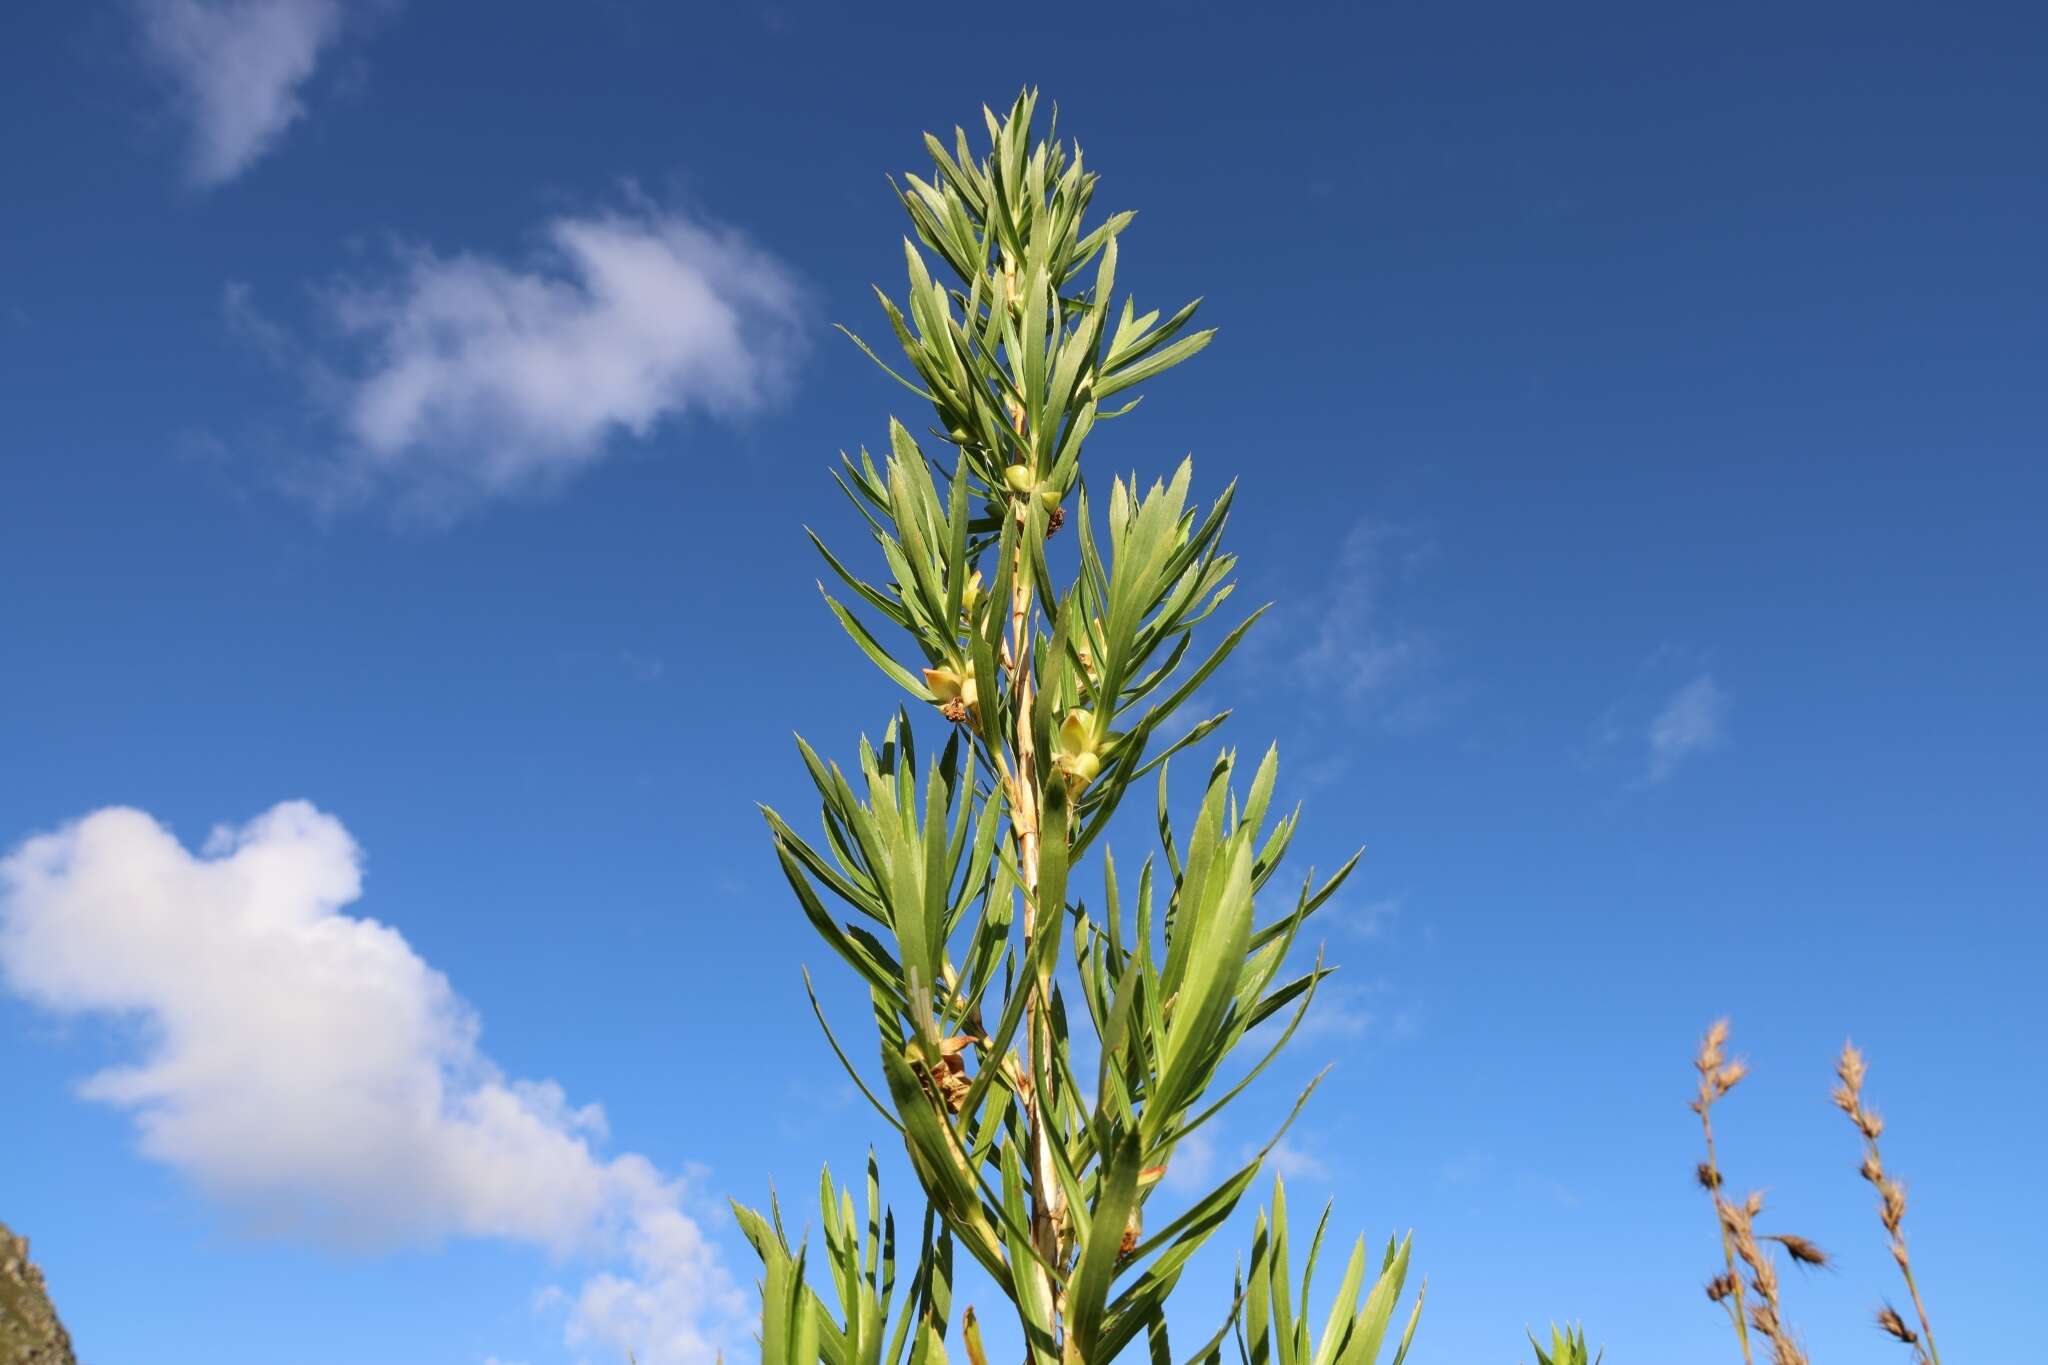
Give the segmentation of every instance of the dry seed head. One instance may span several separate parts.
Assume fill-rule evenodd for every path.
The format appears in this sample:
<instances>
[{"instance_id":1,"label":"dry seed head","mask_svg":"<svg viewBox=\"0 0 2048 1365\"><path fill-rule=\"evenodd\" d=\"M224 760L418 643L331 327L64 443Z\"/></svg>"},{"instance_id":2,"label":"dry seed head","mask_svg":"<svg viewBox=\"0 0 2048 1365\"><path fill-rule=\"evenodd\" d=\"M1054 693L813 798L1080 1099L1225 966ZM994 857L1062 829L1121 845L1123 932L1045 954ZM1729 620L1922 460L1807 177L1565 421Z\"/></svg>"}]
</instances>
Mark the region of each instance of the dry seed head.
<instances>
[{"instance_id":1,"label":"dry seed head","mask_svg":"<svg viewBox=\"0 0 2048 1365\"><path fill-rule=\"evenodd\" d=\"M1752 1220L1762 1212L1764 1207L1764 1194L1760 1191L1753 1191L1748 1197L1745 1204L1745 1212L1746 1220Z\"/></svg>"},{"instance_id":2,"label":"dry seed head","mask_svg":"<svg viewBox=\"0 0 2048 1365\"><path fill-rule=\"evenodd\" d=\"M1717 1095L1725 1095L1749 1073L1746 1062L1738 1060L1720 1067L1714 1072L1713 1081Z\"/></svg>"},{"instance_id":3,"label":"dry seed head","mask_svg":"<svg viewBox=\"0 0 2048 1365\"><path fill-rule=\"evenodd\" d=\"M1889 1303L1881 1305L1876 1314L1876 1321L1882 1330L1904 1344L1913 1345L1918 1342L1918 1335L1908 1327L1895 1309Z\"/></svg>"},{"instance_id":4,"label":"dry seed head","mask_svg":"<svg viewBox=\"0 0 2048 1365\"><path fill-rule=\"evenodd\" d=\"M1710 1191L1716 1190L1720 1187L1722 1179L1719 1172L1709 1162L1700 1162L1696 1169L1696 1177L1701 1187Z\"/></svg>"},{"instance_id":5,"label":"dry seed head","mask_svg":"<svg viewBox=\"0 0 2048 1365\"><path fill-rule=\"evenodd\" d=\"M1885 1176L1880 1159L1874 1151L1866 1155L1859 1169L1862 1177L1873 1184L1882 1186Z\"/></svg>"},{"instance_id":6,"label":"dry seed head","mask_svg":"<svg viewBox=\"0 0 2048 1365\"><path fill-rule=\"evenodd\" d=\"M1737 1285L1733 1275L1724 1273L1709 1280L1705 1287L1705 1294L1710 1301L1718 1303L1735 1292Z\"/></svg>"},{"instance_id":7,"label":"dry seed head","mask_svg":"<svg viewBox=\"0 0 2048 1365\"><path fill-rule=\"evenodd\" d=\"M1888 1178L1880 1182L1878 1187L1882 1198L1881 1218L1888 1231L1896 1238L1899 1234L1899 1228L1906 1210L1906 1196L1902 1183Z\"/></svg>"},{"instance_id":8,"label":"dry seed head","mask_svg":"<svg viewBox=\"0 0 2048 1365\"><path fill-rule=\"evenodd\" d=\"M1846 1042L1838 1062L1837 1073L1844 1088L1852 1098L1859 1093L1867 1069L1864 1057L1852 1042Z\"/></svg>"},{"instance_id":9,"label":"dry seed head","mask_svg":"<svg viewBox=\"0 0 2048 1365\"><path fill-rule=\"evenodd\" d=\"M1711 1074L1721 1066L1724 1058L1724 1048L1729 1035L1729 1021L1724 1017L1713 1023L1702 1040L1696 1063L1697 1068L1704 1074Z\"/></svg>"},{"instance_id":10,"label":"dry seed head","mask_svg":"<svg viewBox=\"0 0 2048 1365\"><path fill-rule=\"evenodd\" d=\"M1826 1253L1810 1240L1791 1234L1776 1234L1767 1238L1780 1243L1795 1262L1812 1266L1826 1266L1829 1259Z\"/></svg>"}]
</instances>

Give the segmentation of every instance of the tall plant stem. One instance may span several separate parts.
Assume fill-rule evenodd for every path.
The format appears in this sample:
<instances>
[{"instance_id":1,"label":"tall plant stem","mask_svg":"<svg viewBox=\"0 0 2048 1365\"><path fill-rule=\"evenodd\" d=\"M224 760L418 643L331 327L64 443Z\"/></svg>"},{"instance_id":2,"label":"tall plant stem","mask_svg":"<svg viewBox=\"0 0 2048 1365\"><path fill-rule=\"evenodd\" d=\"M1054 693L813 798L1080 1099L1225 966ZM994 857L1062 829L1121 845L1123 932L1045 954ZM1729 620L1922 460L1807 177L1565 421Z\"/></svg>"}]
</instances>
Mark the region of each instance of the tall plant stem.
<instances>
[{"instance_id":1,"label":"tall plant stem","mask_svg":"<svg viewBox=\"0 0 2048 1365\"><path fill-rule=\"evenodd\" d=\"M1018 842L1020 870L1025 889L1024 922L1025 961L1036 961L1034 946L1039 931L1058 933L1057 907L1038 907L1042 789L1039 781L1032 724L1034 645L1032 621L1034 599L1029 560L1021 534L1013 565L1009 646L1014 725L1014 767L1011 777L1011 819ZM1039 1077L1051 1078L1052 1042L1046 1010L1051 985L1048 972L1026 984L1029 1086L1022 1091L1031 1175L1031 1231L1033 1243L1048 1265L1058 1265L1060 1228L1064 1218L1064 1194L1053 1163L1046 1117L1046 1097L1040 1093ZM1060 1305L1048 1278L1046 1298L1054 1303L1054 1334L1060 1330ZM1029 530L1029 506L1021 502L1015 513ZM1043 1268L1018 1266L1016 1272L1046 1276ZM1024 428L1021 411L1014 416L1020 436Z\"/></svg>"},{"instance_id":2,"label":"tall plant stem","mask_svg":"<svg viewBox=\"0 0 2048 1365\"><path fill-rule=\"evenodd\" d=\"M1918 1318L1931 1365L1941 1365L1938 1349L1932 1336L1927 1313L1910 1266L1903 1257L1903 1238L1899 1246L1901 1251L1900 1267Z\"/></svg>"},{"instance_id":3,"label":"tall plant stem","mask_svg":"<svg viewBox=\"0 0 2048 1365\"><path fill-rule=\"evenodd\" d=\"M1743 1298L1743 1279L1736 1266L1736 1253L1728 1221L1723 1215L1723 1196L1719 1187L1720 1174L1708 1106L1704 1104L1699 1108L1707 1156L1707 1169L1713 1173L1716 1182L1709 1192L1713 1200L1723 1247L1729 1282L1732 1287L1730 1315L1737 1330L1745 1365L1754 1365Z\"/></svg>"},{"instance_id":4,"label":"tall plant stem","mask_svg":"<svg viewBox=\"0 0 2048 1365\"><path fill-rule=\"evenodd\" d=\"M1903 1232L1902 1220L1887 1221L1890 1248L1904 1280L1919 1323L1927 1361L1932 1365L1941 1365L1938 1349L1932 1336L1929 1318L1912 1270ZM1882 1164L1878 1140L1861 1120L1863 1113L1859 1104L1854 1116L1864 1130L1866 1150L1871 1166L1881 1172Z\"/></svg>"}]
</instances>

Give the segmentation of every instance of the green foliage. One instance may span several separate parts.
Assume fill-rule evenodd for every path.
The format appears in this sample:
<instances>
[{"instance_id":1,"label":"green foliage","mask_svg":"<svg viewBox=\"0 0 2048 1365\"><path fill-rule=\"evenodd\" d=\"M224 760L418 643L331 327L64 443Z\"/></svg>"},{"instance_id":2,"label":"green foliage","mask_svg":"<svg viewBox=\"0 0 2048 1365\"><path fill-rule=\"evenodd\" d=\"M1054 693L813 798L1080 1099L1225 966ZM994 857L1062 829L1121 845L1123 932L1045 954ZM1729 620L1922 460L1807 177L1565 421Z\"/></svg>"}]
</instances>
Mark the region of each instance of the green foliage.
<instances>
[{"instance_id":1,"label":"green foliage","mask_svg":"<svg viewBox=\"0 0 2048 1365\"><path fill-rule=\"evenodd\" d=\"M1409 1259L1410 1239L1389 1239L1372 1283L1366 1286L1367 1245L1362 1235L1355 1243L1343 1278L1320 1334L1312 1334L1308 1304L1329 1215L1326 1205L1310 1244L1296 1301L1290 1266L1289 1224L1283 1183L1276 1177L1271 1211L1261 1210L1255 1228L1248 1279L1241 1283L1240 1353L1245 1365L1375 1365L1403 1290ZM1402 1365L1419 1322L1424 1294L1418 1291L1391 1361Z\"/></svg>"},{"instance_id":2,"label":"green foliage","mask_svg":"<svg viewBox=\"0 0 2048 1365\"><path fill-rule=\"evenodd\" d=\"M865 1223L857 1221L852 1190L835 1188L828 1166L821 1175L820 1202L827 1263L839 1310L833 1313L805 1280L805 1248L790 1249L777 1202L768 1216L734 1202L733 1208L739 1225L763 1262L763 1365L903 1365L908 1346L908 1365L944 1365L953 1265L951 1235L927 1212L915 1272L892 1330L889 1324L897 1273L894 1214L881 1204L879 1175L872 1152L866 1170Z\"/></svg>"},{"instance_id":3,"label":"green foliage","mask_svg":"<svg viewBox=\"0 0 2048 1365\"><path fill-rule=\"evenodd\" d=\"M1530 1340L1536 1356L1536 1365L1597 1365L1604 1356L1604 1351L1597 1355L1590 1354L1583 1327L1568 1326L1562 1329L1553 1325L1551 1329L1551 1347L1548 1353L1531 1333Z\"/></svg>"},{"instance_id":4,"label":"green foliage","mask_svg":"<svg viewBox=\"0 0 2048 1365\"><path fill-rule=\"evenodd\" d=\"M826 604L863 656L909 699L847 770L797 741L822 811L815 837L764 807L777 857L803 913L872 999L874 1067L861 1066L811 999L839 1061L903 1143L928 1204L913 1285L890 1323L896 1247L870 1163L864 1232L848 1191L820 1198L836 1314L806 1283L804 1249L790 1249L777 1214L738 1213L763 1263L763 1356L794 1365L894 1365L944 1359L954 1246L966 1250L1014 1304L1032 1365L1108 1362L1142 1335L1156 1360L1167 1360L1166 1304L1189 1260L1228 1219L1259 1171L1264 1152L1150 1231L1145 1212L1180 1143L1244 1091L1286 1045L1328 969L1284 971L1301 929L1357 863L1318 883L1313 875L1267 913L1300 816L1275 806L1278 756L1269 750L1244 779L1234 750L1218 753L1191 819L1169 811L1168 760L1215 731L1228 713L1175 723L1179 711L1242 640L1256 612L1198 650L1195 635L1231 596L1235 559L1220 548L1232 491L1199 508L1188 462L1148 488L1114 477L1093 496L1079 461L1090 432L1136 405L1101 406L1194 355L1210 341L1190 303L1164 318L1114 294L1124 213L1086 221L1096 182L1076 148L1031 136L1036 97L1027 91L1002 119L987 111L988 153L927 137L934 169L897 187L913 228L904 299L876 291L905 363L894 367L857 336L861 349L932 408L923 434L891 420L885 457L842 455L836 479L871 531L880 570L862 570L811 535L835 582ZM1371 1365L1407 1265L1403 1242L1360 1304L1362 1243L1316 1353L1281 1365ZM1125 877L1105 844L1098 882L1080 866L1136 783L1155 783L1159 849ZM1266 1284L1285 1279L1285 1211L1276 1185L1272 1248L1255 1249L1252 1301L1291 1344L1301 1330ZM1071 1030L1083 1021L1096 1037L1093 1074L1077 1074ZM1278 1015L1285 1027L1260 1055L1241 1057L1252 1028ZM951 733L920 762L915 731L936 722ZM1070 553L1049 559L1048 539L1071 523ZM979 1365L979 1334L969 1315L960 1336ZM1214 1358L1230 1322L1196 1356ZM1078 1012L1059 984L1078 981Z\"/></svg>"}]
</instances>

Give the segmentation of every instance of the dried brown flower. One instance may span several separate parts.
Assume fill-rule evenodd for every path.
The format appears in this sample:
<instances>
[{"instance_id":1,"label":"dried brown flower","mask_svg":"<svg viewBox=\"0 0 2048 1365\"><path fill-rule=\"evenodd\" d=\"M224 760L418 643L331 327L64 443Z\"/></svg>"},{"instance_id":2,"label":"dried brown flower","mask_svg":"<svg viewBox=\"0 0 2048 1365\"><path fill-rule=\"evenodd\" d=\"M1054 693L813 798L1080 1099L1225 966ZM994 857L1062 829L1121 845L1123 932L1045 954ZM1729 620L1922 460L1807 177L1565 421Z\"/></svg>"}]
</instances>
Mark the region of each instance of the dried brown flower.
<instances>
[{"instance_id":1,"label":"dried brown flower","mask_svg":"<svg viewBox=\"0 0 2048 1365\"><path fill-rule=\"evenodd\" d=\"M1918 1332L1907 1327L1904 1320L1889 1304L1883 1305L1876 1316L1880 1327L1896 1339L1913 1347L1914 1357L1922 1365L1939 1365L1939 1355L1933 1339L1925 1305L1917 1288L1903 1232L1903 1220L1907 1206L1905 1187L1885 1170L1877 1143L1884 1129L1883 1119L1863 1103L1862 1088L1868 1070L1863 1054L1850 1043L1845 1043L1835 1071L1840 1082L1831 1097L1864 1138L1865 1151L1858 1173L1878 1190L1880 1219L1887 1234L1888 1248L1905 1281L1918 1323Z\"/></svg>"},{"instance_id":2,"label":"dried brown flower","mask_svg":"<svg viewBox=\"0 0 2048 1365\"><path fill-rule=\"evenodd\" d=\"M1767 1239L1780 1243L1795 1262L1813 1266L1826 1266L1829 1260L1828 1254L1809 1239L1789 1234L1772 1234Z\"/></svg>"},{"instance_id":3,"label":"dried brown flower","mask_svg":"<svg viewBox=\"0 0 2048 1365\"><path fill-rule=\"evenodd\" d=\"M1888 1232L1897 1238L1901 1235L1901 1225L1906 1209L1906 1197L1903 1185L1894 1179L1886 1178L1877 1183L1882 1198L1881 1219Z\"/></svg>"},{"instance_id":4,"label":"dried brown flower","mask_svg":"<svg viewBox=\"0 0 2048 1365\"><path fill-rule=\"evenodd\" d=\"M1713 1023L1703 1038L1695 1066L1703 1073L1710 1073L1720 1067L1723 1057L1723 1051L1730 1032L1729 1019L1723 1018Z\"/></svg>"}]
</instances>

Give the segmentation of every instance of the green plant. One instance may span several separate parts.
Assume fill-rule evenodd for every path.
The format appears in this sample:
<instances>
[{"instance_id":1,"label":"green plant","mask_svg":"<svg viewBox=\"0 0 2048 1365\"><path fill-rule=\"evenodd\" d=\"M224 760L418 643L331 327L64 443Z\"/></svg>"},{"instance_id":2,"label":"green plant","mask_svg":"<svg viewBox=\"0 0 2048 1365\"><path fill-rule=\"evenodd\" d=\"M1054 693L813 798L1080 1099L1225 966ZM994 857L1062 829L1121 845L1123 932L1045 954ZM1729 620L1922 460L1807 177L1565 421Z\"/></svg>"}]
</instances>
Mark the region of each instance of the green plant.
<instances>
[{"instance_id":1,"label":"green plant","mask_svg":"<svg viewBox=\"0 0 2048 1365\"><path fill-rule=\"evenodd\" d=\"M1604 1356L1604 1351L1596 1355L1590 1353L1583 1326L1559 1328L1553 1324L1551 1331L1551 1347L1547 1353L1531 1332L1530 1340L1536 1356L1536 1365L1597 1365Z\"/></svg>"},{"instance_id":2,"label":"green plant","mask_svg":"<svg viewBox=\"0 0 2048 1365\"><path fill-rule=\"evenodd\" d=\"M1409 1239L1389 1240L1373 1283L1365 1285L1366 1243L1362 1236L1355 1244L1341 1285L1319 1336L1311 1337L1307 1306L1330 1207L1326 1205L1309 1249L1299 1292L1299 1314L1295 1313L1289 1257L1287 1215L1283 1182L1276 1176L1270 1226L1266 1210L1261 1210L1255 1229L1248 1282L1240 1286L1242 1310L1239 1332L1240 1355L1247 1365L1374 1365L1401 1295L1409 1258ZM1417 1326L1424 1295L1418 1292L1393 1357L1393 1365L1402 1365Z\"/></svg>"},{"instance_id":3,"label":"green plant","mask_svg":"<svg viewBox=\"0 0 2048 1365\"><path fill-rule=\"evenodd\" d=\"M862 653L910 699L848 772L798 741L824 815L817 843L766 809L776 854L807 919L868 988L875 1031L873 1084L813 1005L835 1053L906 1150L927 1206L915 1277L892 1327L894 1226L870 1169L864 1237L848 1196L824 1195L826 1255L840 1307L828 1311L774 1216L738 1210L764 1265L762 1355L773 1365L873 1365L944 1360L953 1249L964 1249L1015 1308L1030 1365L1097 1365L1143 1337L1156 1360L1170 1359L1165 1308L1190 1259L1226 1221L1258 1173L1264 1151L1153 1229L1146 1211L1179 1145L1239 1095L1285 1047L1329 968L1284 972L1303 923L1343 883L1357 855L1321 884L1309 876L1277 915L1257 909L1292 842L1300 815L1276 810L1277 757L1269 750L1241 790L1236 754L1218 754L1191 820L1171 818L1167 760L1214 732L1227 712L1176 725L1175 716L1245 636L1250 617L1198 654L1195 633L1231 596L1234 559L1219 548L1232 489L1197 513L1188 463L1143 491L1135 478L1090 485L1080 463L1086 438L1137 403L1104 406L1204 348L1192 302L1164 319L1114 295L1125 212L1086 222L1097 178L1055 136L1033 141L1034 93L1024 93L1004 118L987 111L988 154L926 136L934 172L897 188L917 240L904 242L910 287L902 305L876 290L909 372L864 351L933 410L923 436L892 420L885 459L843 457L837 479L872 531L884 574L867 579L813 535L846 600L826 592L826 604ZM1354 1318L1362 1244L1329 1328L1306 1361L1282 1351L1282 1365L1366 1365L1406 1269L1404 1242ZM1285 1212L1276 1187L1269 1249L1255 1249L1252 1285L1196 1357L1214 1360L1240 1306L1260 1306L1254 1340L1300 1339L1283 1293ZM1127 793L1154 779L1160 852L1126 879L1105 836ZM1090 908L1082 861L1100 845L1100 899ZM951 732L920 764L916 732L937 722ZM1247 1050L1255 1026L1278 1016L1278 1039ZM1093 1064L1076 1061L1075 1028L1095 1035ZM970 1312L959 1338L976 1365L982 1352ZM1056 562L1047 539L1071 523L1070 551Z\"/></svg>"}]
</instances>

